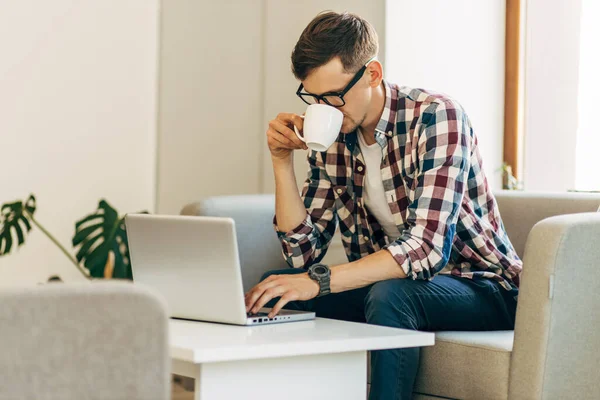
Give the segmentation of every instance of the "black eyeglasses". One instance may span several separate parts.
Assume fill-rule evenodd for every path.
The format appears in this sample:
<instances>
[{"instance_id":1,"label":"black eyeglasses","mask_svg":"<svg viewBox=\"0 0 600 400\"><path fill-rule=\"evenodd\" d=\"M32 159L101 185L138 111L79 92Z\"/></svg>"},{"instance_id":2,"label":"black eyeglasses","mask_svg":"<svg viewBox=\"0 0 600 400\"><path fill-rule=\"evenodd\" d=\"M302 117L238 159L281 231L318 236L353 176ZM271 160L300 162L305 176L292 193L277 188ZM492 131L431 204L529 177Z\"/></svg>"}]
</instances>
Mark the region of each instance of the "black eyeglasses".
<instances>
[{"instance_id":1,"label":"black eyeglasses","mask_svg":"<svg viewBox=\"0 0 600 400\"><path fill-rule=\"evenodd\" d=\"M375 59L373 58L368 61L355 75L345 88L340 92L327 92L321 95L319 95L303 92L303 84L301 83L296 93L297 96L309 105L318 103L322 101L327 104L334 107L341 107L345 105L344 95L361 79L368 66Z\"/></svg>"}]
</instances>

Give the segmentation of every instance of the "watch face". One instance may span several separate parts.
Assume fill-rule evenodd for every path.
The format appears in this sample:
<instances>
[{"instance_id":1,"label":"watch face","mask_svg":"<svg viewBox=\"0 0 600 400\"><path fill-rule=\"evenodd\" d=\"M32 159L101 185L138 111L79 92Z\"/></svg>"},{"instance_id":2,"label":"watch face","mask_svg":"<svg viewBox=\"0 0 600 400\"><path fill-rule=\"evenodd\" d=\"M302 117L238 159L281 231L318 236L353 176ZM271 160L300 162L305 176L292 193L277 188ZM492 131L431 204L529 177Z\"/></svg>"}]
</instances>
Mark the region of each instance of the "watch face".
<instances>
[{"instance_id":1,"label":"watch face","mask_svg":"<svg viewBox=\"0 0 600 400\"><path fill-rule=\"evenodd\" d=\"M314 271L315 274L319 275L323 275L327 273L327 268L323 266L319 265L315 267L313 271Z\"/></svg>"}]
</instances>

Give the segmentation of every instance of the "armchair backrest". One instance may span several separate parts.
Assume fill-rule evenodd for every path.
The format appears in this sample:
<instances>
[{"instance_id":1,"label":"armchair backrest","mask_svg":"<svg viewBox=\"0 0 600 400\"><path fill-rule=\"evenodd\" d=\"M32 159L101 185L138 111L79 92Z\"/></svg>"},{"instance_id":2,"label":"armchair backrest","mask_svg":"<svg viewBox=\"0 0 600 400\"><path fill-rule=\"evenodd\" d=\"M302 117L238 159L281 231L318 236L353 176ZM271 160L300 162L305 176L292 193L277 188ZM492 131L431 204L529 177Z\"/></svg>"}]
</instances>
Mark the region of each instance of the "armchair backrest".
<instances>
[{"instance_id":1,"label":"armchair backrest","mask_svg":"<svg viewBox=\"0 0 600 400\"><path fill-rule=\"evenodd\" d=\"M558 215L591 212L597 211L600 204L600 194L582 193L558 193L542 192L508 191L503 190L494 193L507 233L519 256L523 257L527 237L533 226L540 221L546 218Z\"/></svg>"},{"instance_id":2,"label":"armchair backrest","mask_svg":"<svg viewBox=\"0 0 600 400\"><path fill-rule=\"evenodd\" d=\"M247 290L257 283L262 275L269 270L282 269L288 267L281 253L281 246L273 230L272 219L275 212L275 198L271 193L261 195L242 195L209 197L199 202L187 205L182 210L180 214L206 216L229 217L235 219L242 270L244 289ZM522 257L527 236L534 225L543 219L555 215L595 211L600 204L600 195L573 193L545 193L506 191L500 191L495 193L506 230L518 254ZM332 244L328 256L338 261L344 259L343 249ZM333 240L340 241L337 234Z\"/></svg>"},{"instance_id":3,"label":"armchair backrest","mask_svg":"<svg viewBox=\"0 0 600 400\"><path fill-rule=\"evenodd\" d=\"M151 292L130 283L95 282L76 284L51 283L39 286L0 289L0 399L76 400L81 399L99 400L108 399L125 400L168 399L170 394L170 365L168 335L168 316L163 302Z\"/></svg>"}]
</instances>

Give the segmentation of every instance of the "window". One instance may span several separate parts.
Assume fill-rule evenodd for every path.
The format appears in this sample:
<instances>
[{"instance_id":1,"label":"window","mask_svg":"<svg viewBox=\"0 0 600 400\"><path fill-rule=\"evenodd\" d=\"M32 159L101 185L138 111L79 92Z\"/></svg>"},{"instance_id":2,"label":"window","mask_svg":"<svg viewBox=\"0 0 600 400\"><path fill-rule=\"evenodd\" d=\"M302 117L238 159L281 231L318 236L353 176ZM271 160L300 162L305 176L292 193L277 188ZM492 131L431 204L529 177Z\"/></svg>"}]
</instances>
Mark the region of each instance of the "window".
<instances>
[{"instance_id":1,"label":"window","mask_svg":"<svg viewBox=\"0 0 600 400\"><path fill-rule=\"evenodd\" d=\"M582 0L580 42L578 113L578 122L576 156L576 180L575 185L577 190L594 191L600 191L600 122L598 105L598 97L600 93L600 51L598 51L598 38L600 38L600 25L598 21L600 17L600 2L596 0Z\"/></svg>"}]
</instances>

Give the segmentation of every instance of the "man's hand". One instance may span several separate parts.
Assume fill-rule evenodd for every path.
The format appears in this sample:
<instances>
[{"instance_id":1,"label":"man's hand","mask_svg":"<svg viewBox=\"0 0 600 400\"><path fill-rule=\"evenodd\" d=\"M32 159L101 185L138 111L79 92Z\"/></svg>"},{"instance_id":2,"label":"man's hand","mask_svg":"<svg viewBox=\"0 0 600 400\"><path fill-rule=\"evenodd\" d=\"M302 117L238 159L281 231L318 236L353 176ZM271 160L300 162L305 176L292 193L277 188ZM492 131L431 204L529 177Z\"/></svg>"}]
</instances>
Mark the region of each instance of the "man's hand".
<instances>
[{"instance_id":1,"label":"man's hand","mask_svg":"<svg viewBox=\"0 0 600 400\"><path fill-rule=\"evenodd\" d=\"M320 288L318 283L310 278L307 272L303 274L285 275L272 275L251 289L245 296L246 312L256 313L273 298L281 297L268 315L269 318L273 318L288 302L299 300L303 301L313 299L319 294Z\"/></svg>"},{"instance_id":2,"label":"man's hand","mask_svg":"<svg viewBox=\"0 0 600 400\"><path fill-rule=\"evenodd\" d=\"M277 117L269 122L269 127L266 133L268 145L272 156L274 159L283 160L288 158L294 149L307 149L307 145L297 137L293 129L294 125L301 131L303 127L303 120L299 115L290 113L280 113Z\"/></svg>"}]
</instances>

